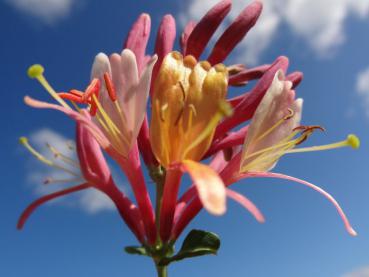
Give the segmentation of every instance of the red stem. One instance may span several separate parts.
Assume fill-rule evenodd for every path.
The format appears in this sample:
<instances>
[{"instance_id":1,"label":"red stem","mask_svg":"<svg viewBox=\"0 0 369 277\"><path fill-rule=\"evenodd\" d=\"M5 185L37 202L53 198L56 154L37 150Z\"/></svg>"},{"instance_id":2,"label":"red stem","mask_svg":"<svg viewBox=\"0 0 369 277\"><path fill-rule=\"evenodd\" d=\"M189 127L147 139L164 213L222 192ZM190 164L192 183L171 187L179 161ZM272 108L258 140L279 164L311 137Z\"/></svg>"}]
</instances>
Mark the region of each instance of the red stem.
<instances>
[{"instance_id":1,"label":"red stem","mask_svg":"<svg viewBox=\"0 0 369 277\"><path fill-rule=\"evenodd\" d=\"M145 181L143 173L141 168L138 150L137 144L135 144L132 149L128 158L126 159L119 157L118 161L122 169L125 173L128 179L131 184L133 192L137 201L138 208L140 212L149 244L154 244L156 240L157 232L156 234L155 218L152 203L147 190Z\"/></svg>"},{"instance_id":2,"label":"red stem","mask_svg":"<svg viewBox=\"0 0 369 277\"><path fill-rule=\"evenodd\" d=\"M160 234L162 241L166 242L169 238L172 230L174 216L177 200L182 174L181 169L177 168L171 168L167 170L162 201L161 211L160 216Z\"/></svg>"}]
</instances>

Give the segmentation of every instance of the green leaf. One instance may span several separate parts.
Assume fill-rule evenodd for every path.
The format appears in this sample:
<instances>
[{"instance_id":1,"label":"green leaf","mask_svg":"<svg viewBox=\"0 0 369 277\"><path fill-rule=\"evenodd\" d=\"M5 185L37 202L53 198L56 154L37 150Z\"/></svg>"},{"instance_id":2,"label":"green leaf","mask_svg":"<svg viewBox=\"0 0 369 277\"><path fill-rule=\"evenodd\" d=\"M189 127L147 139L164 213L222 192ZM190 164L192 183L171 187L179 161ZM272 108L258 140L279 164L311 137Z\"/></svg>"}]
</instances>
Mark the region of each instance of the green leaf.
<instances>
[{"instance_id":1,"label":"green leaf","mask_svg":"<svg viewBox=\"0 0 369 277\"><path fill-rule=\"evenodd\" d=\"M177 254L171 257L167 257L162 259L158 265L165 266L172 262L177 261L188 258L206 255L213 254L211 255L216 255L218 250L220 246L220 240L218 236L214 233L200 230L192 230L187 236L184 241L181 248Z\"/></svg>"},{"instance_id":2,"label":"green leaf","mask_svg":"<svg viewBox=\"0 0 369 277\"><path fill-rule=\"evenodd\" d=\"M150 256L146 249L144 248L146 247L132 246L127 246L126 248L125 246L125 250L128 254L139 255Z\"/></svg>"}]
</instances>

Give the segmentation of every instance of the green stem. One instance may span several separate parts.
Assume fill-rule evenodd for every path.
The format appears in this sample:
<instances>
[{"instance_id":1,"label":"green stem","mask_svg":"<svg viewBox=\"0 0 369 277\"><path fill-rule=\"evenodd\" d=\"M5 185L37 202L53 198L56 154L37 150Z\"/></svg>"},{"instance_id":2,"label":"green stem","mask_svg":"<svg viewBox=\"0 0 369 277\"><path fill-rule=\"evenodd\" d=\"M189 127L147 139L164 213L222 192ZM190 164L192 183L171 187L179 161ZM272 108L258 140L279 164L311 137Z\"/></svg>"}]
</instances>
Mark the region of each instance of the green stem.
<instances>
[{"instance_id":1,"label":"green stem","mask_svg":"<svg viewBox=\"0 0 369 277\"><path fill-rule=\"evenodd\" d=\"M156 265L157 275L159 277L167 277L168 275L168 273L167 266L162 266Z\"/></svg>"}]
</instances>

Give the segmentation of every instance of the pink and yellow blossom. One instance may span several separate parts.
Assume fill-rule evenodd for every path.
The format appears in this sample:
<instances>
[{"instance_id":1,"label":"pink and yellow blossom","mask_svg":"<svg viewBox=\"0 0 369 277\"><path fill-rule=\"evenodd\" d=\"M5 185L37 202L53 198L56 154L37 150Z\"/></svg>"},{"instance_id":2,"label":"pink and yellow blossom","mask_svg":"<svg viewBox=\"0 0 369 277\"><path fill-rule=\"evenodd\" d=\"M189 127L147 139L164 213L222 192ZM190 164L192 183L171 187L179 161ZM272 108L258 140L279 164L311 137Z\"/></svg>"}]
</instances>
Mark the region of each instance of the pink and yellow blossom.
<instances>
[{"instance_id":1,"label":"pink and yellow blossom","mask_svg":"<svg viewBox=\"0 0 369 277\"><path fill-rule=\"evenodd\" d=\"M156 37L154 54L148 53L147 48L151 30L151 20L149 14L142 14L134 24L126 39L121 53L108 56L102 52L97 55L92 65L91 78L85 90L71 89L66 92L57 92L45 79L43 66L34 65L29 68L28 75L37 79L57 103L48 103L25 96L25 103L35 108L57 110L76 121L77 164L81 172L81 184L42 197L31 204L20 217L18 227L22 228L31 213L43 203L73 192L94 188L107 195L113 202L122 218L137 238L148 255L152 257L161 275L166 271L162 264L163 260L172 257L174 243L203 207L215 216L225 214L227 197L239 203L261 223L265 221L264 216L255 204L245 196L229 188L240 180L260 177L286 179L306 186L318 192L331 202L338 212L349 234L357 235L337 201L323 189L306 181L286 175L272 172L283 155L345 147L359 148L360 140L354 135L349 135L345 140L331 144L307 147L300 146L317 130L325 130L321 127L301 125L303 100L296 97L296 90L303 77L301 72L288 72L289 60L283 56L278 57L271 63L249 68L242 62L226 65L226 59L254 25L261 14L263 6L260 1L255 1L243 9L238 16L215 41L206 58L202 58L208 45L231 9L231 0L223 0L209 10L199 22L188 22L180 36L181 52L173 49L177 31L174 16L165 15L160 24ZM135 201L119 190L112 177L104 155L109 155L119 166L128 178L134 195ZM156 207L152 203L141 158L147 167L148 174L156 186ZM32 147L23 137L20 141L36 158L50 166L56 166ZM237 96L229 97L232 87L246 87L250 81L255 81L255 86ZM179 195L184 173L189 173L193 185Z\"/></svg>"}]
</instances>

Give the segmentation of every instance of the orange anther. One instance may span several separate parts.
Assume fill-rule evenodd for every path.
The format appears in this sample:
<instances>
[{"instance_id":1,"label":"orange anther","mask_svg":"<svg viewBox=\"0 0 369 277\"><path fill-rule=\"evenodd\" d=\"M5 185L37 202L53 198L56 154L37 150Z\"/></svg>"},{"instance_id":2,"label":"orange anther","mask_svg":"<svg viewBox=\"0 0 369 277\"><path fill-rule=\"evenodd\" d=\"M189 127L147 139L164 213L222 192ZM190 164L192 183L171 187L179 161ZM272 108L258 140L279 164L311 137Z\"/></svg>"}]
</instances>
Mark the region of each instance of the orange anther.
<instances>
[{"instance_id":1,"label":"orange anther","mask_svg":"<svg viewBox=\"0 0 369 277\"><path fill-rule=\"evenodd\" d=\"M97 100L99 96L99 90L96 90L94 94L96 96L94 97L91 96L91 101L90 114L93 116L95 116L98 108L95 99Z\"/></svg>"},{"instance_id":2,"label":"orange anther","mask_svg":"<svg viewBox=\"0 0 369 277\"><path fill-rule=\"evenodd\" d=\"M115 102L117 98L116 95L116 91L114 85L110 76L108 73L104 73L104 79L105 83L110 99L114 102Z\"/></svg>"},{"instance_id":3,"label":"orange anther","mask_svg":"<svg viewBox=\"0 0 369 277\"><path fill-rule=\"evenodd\" d=\"M82 97L84 93L84 92L74 89L70 90L69 93L70 93L77 96Z\"/></svg>"},{"instance_id":4,"label":"orange anther","mask_svg":"<svg viewBox=\"0 0 369 277\"><path fill-rule=\"evenodd\" d=\"M92 96L92 95L96 95L97 96L100 89L100 80L96 78L92 80L90 84L86 89L84 94L83 97L85 101L89 100Z\"/></svg>"},{"instance_id":5,"label":"orange anther","mask_svg":"<svg viewBox=\"0 0 369 277\"><path fill-rule=\"evenodd\" d=\"M77 103L85 103L81 96L79 96L69 93L62 92L57 94L63 99L69 100Z\"/></svg>"}]
</instances>

